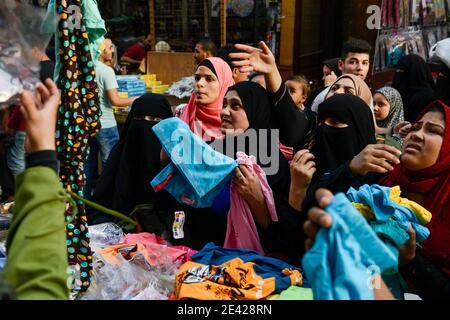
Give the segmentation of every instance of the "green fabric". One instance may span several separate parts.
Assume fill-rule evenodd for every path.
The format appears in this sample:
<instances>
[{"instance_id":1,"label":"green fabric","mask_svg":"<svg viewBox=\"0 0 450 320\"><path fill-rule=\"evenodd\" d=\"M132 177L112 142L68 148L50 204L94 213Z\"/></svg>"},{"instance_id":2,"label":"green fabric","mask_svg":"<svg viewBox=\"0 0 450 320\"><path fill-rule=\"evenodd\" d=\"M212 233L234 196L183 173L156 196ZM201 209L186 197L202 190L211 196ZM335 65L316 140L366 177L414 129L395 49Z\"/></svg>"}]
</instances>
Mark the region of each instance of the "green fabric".
<instances>
[{"instance_id":1,"label":"green fabric","mask_svg":"<svg viewBox=\"0 0 450 320\"><path fill-rule=\"evenodd\" d=\"M97 64L100 54L99 49L103 42L107 32L104 20L103 20L99 11L97 1L95 0L82 0L82 14L88 37L92 59ZM49 20L48 23L44 23L43 30L48 32L51 30L55 35L57 31L52 20ZM62 65L57 58L54 76L55 81L57 83ZM56 12L55 7L55 0L50 0L47 9L48 14L53 14ZM59 38L57 35L55 38L55 48L60 48Z\"/></svg>"},{"instance_id":2,"label":"green fabric","mask_svg":"<svg viewBox=\"0 0 450 320\"><path fill-rule=\"evenodd\" d=\"M6 278L15 290L18 299L33 300L68 299L67 279L68 261L66 245L65 224L64 215L65 211L66 199L65 191L61 188L57 174L51 168L41 167L29 168L17 177L16 184L16 200L15 211L7 239L7 260L4 272Z\"/></svg>"},{"instance_id":3,"label":"green fabric","mask_svg":"<svg viewBox=\"0 0 450 320\"><path fill-rule=\"evenodd\" d=\"M82 3L82 11L85 24L88 34L89 41L91 46L91 54L94 61L98 60L100 54L98 50L104 40L104 36L107 32L104 20L103 20L99 11L97 1L95 0L84 0Z\"/></svg>"},{"instance_id":4,"label":"green fabric","mask_svg":"<svg viewBox=\"0 0 450 320\"><path fill-rule=\"evenodd\" d=\"M314 300L313 293L312 289L300 287L292 286L288 288L288 289L281 292L278 300L300 300L305 301Z\"/></svg>"}]
</instances>

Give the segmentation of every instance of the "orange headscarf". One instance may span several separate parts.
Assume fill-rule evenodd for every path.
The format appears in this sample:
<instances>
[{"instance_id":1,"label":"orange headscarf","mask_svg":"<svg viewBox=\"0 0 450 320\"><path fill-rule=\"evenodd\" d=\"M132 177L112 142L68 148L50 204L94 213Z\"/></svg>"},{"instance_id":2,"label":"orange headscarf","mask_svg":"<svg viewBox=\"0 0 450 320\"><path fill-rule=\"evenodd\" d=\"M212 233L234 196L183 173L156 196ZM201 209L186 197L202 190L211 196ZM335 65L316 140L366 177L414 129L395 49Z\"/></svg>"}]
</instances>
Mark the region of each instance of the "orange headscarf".
<instances>
[{"instance_id":1,"label":"orange headscarf","mask_svg":"<svg viewBox=\"0 0 450 320\"><path fill-rule=\"evenodd\" d=\"M227 92L228 88L234 84L230 67L225 61L220 58L212 57L213 58L206 58L211 62L215 69L220 86L220 92L218 98L212 104L206 105L201 105L196 102L195 93L192 95L188 104L183 110L180 116L180 119L187 123L193 132L197 135L201 137L206 141L213 140L220 138L223 136L220 130L221 124L221 119L220 115L223 104L223 100ZM197 122L201 123L201 126L196 124ZM205 132L209 133L205 136Z\"/></svg>"}]
</instances>

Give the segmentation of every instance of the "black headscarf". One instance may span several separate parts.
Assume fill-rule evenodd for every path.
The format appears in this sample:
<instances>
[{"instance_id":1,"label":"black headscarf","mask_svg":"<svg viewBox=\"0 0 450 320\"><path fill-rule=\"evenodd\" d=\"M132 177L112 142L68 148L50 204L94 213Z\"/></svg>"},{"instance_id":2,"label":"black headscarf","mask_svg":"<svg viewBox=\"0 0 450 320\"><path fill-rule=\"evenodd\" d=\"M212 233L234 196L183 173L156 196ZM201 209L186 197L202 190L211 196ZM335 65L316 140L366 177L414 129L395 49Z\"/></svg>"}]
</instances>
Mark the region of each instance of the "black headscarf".
<instances>
[{"instance_id":1,"label":"black headscarf","mask_svg":"<svg viewBox=\"0 0 450 320\"><path fill-rule=\"evenodd\" d=\"M265 148L264 152L271 161L278 161L279 166L277 172L272 175L267 175L267 181L272 190L277 211L279 221L275 223L271 223L268 229L265 231L260 230L259 234L263 245L268 252L285 252L293 260L289 263L298 263L304 244L303 232L299 232L303 224L302 215L294 214L291 210L288 201L290 181L290 177L289 164L282 154L279 149L279 140L275 135L275 131L272 126L271 100L269 94L263 87L256 83L248 81L243 81L229 88L228 91L235 90L239 95L249 123L249 129L257 129L257 142L251 141L252 145L245 144L245 149L234 150L244 152L248 155L252 155L256 157L258 164L264 169L271 165L261 159L260 148ZM236 137L226 137L223 141L230 139L236 141ZM265 133L258 131L266 129ZM272 155L272 148L276 154ZM227 151L227 156L231 156Z\"/></svg>"},{"instance_id":2,"label":"black headscarf","mask_svg":"<svg viewBox=\"0 0 450 320\"><path fill-rule=\"evenodd\" d=\"M174 116L170 106L164 96L148 93L135 101L122 130L120 140L112 150L102 174L97 183L94 194L93 199L96 202L125 214L130 214L136 205L149 203L155 193L149 184L152 179L160 170L160 153L162 146L151 128L159 122L144 120L145 115L164 119ZM87 219L96 220L92 216ZM95 220L90 222L95 225Z\"/></svg>"},{"instance_id":3,"label":"black headscarf","mask_svg":"<svg viewBox=\"0 0 450 320\"><path fill-rule=\"evenodd\" d=\"M266 160L278 161L279 166L276 174L267 176L268 182L272 189L278 189L283 194L290 181L289 165L279 150L279 142L272 127L271 99L267 91L260 85L254 82L248 81L243 81L229 88L228 92L233 90L237 92L242 102L249 123L249 127L246 132L248 135L250 128L256 131L256 141L245 139L245 144L236 143L239 137L226 135L225 139L216 141L215 143L222 143L221 147L224 153L230 157L235 158L238 151L244 152L248 155L254 156L262 169L267 168L274 164ZM266 155L268 159L261 159L261 154ZM230 151L230 146L234 147ZM273 149L275 153L273 156ZM254 136L253 134L248 136Z\"/></svg>"},{"instance_id":4,"label":"black headscarf","mask_svg":"<svg viewBox=\"0 0 450 320\"><path fill-rule=\"evenodd\" d=\"M434 95L434 83L430 69L422 57L412 54L414 55L408 55L402 58L396 67L403 71L396 73L393 80L392 87L396 89L400 92L404 104L405 120L413 123L425 107L435 100Z\"/></svg>"},{"instance_id":5,"label":"black headscarf","mask_svg":"<svg viewBox=\"0 0 450 320\"><path fill-rule=\"evenodd\" d=\"M318 115L318 121L321 123L317 129L314 146L311 151L316 157L316 165L317 171L315 177L319 178L324 174L332 171L351 159L362 151L367 145L376 143L374 122L372 113L366 102L360 98L349 94L340 94L332 97L326 100L319 106ZM328 117L333 118L348 125L346 128L336 128L326 125L323 121Z\"/></svg>"},{"instance_id":6,"label":"black headscarf","mask_svg":"<svg viewBox=\"0 0 450 320\"><path fill-rule=\"evenodd\" d=\"M223 150L230 157L235 158L238 151L245 152L246 154L255 156L261 167L265 167L265 163L260 163L259 150L261 148L265 148L270 152L272 142L276 144L279 142L272 138L272 124L271 101L267 91L257 83L249 81L245 81L234 85L228 89L228 92L233 90L237 92L240 98L248 120L249 122L249 128L245 131L248 133L250 129L255 130L257 141L253 141L245 140L245 145L241 145L236 142L239 137L233 136L226 136L222 142L226 144ZM230 146L234 146L233 150L228 149ZM230 143L230 138L234 142Z\"/></svg>"},{"instance_id":7,"label":"black headscarf","mask_svg":"<svg viewBox=\"0 0 450 320\"><path fill-rule=\"evenodd\" d=\"M437 80L435 93L436 91L436 98L442 101L448 105L450 105L450 68L445 65L443 65L439 76Z\"/></svg>"},{"instance_id":8,"label":"black headscarf","mask_svg":"<svg viewBox=\"0 0 450 320\"><path fill-rule=\"evenodd\" d=\"M337 57L339 58L334 58L323 61L321 65L326 66L335 73L336 76L339 77L341 76L341 72L338 66L339 60L341 60L341 58Z\"/></svg>"}]
</instances>

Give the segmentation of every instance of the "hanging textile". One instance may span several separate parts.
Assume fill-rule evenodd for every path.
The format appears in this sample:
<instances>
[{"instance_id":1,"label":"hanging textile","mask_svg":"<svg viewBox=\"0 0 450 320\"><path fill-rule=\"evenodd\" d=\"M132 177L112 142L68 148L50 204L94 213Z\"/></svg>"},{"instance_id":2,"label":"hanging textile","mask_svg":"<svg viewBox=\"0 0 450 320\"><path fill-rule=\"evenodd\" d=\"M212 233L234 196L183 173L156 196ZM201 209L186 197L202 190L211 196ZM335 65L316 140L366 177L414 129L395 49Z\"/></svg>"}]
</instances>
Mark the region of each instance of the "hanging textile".
<instances>
[{"instance_id":1,"label":"hanging textile","mask_svg":"<svg viewBox=\"0 0 450 320\"><path fill-rule=\"evenodd\" d=\"M56 0L51 4L60 18L56 39L56 44L59 49L57 57L57 84L61 92L61 104L59 108L56 137L58 157L60 161L60 177L64 188L83 196L84 178L83 164L88 155L88 139L98 133L100 129L100 109L94 67L89 40L92 41L85 22L93 14L86 11L99 9L95 6L85 7L85 1L79 0ZM75 279L71 285L72 293L83 292L89 287L92 268L91 264L92 260L88 236L87 221L83 204L77 202L77 208L68 206L66 213L67 246L69 261ZM72 217L72 212L78 212L78 214ZM105 34L96 33L97 37Z\"/></svg>"}]
</instances>

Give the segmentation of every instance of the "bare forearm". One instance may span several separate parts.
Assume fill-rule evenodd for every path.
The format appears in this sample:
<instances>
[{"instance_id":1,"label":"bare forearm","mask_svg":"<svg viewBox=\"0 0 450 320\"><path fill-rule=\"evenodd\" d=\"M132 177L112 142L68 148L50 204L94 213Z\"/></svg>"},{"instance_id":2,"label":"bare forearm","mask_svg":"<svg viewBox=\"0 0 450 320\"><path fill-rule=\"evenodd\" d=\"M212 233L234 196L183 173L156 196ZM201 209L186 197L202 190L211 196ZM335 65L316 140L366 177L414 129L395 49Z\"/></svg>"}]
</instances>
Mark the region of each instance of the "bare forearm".
<instances>
[{"instance_id":1,"label":"bare forearm","mask_svg":"<svg viewBox=\"0 0 450 320\"><path fill-rule=\"evenodd\" d=\"M110 102L113 106L122 107L126 107L132 105L133 103L137 98L138 97L128 98L122 98L117 95L118 96L114 96L110 97Z\"/></svg>"},{"instance_id":2,"label":"bare forearm","mask_svg":"<svg viewBox=\"0 0 450 320\"><path fill-rule=\"evenodd\" d=\"M127 62L132 64L136 64L140 65L141 63L141 61L140 60L136 60L129 57L124 56L121 58L121 62Z\"/></svg>"},{"instance_id":3,"label":"bare forearm","mask_svg":"<svg viewBox=\"0 0 450 320\"><path fill-rule=\"evenodd\" d=\"M291 207L298 211L301 211L302 205L304 200L306 196L307 189L302 189L297 187L291 183L291 185L289 195L289 203Z\"/></svg>"},{"instance_id":4,"label":"bare forearm","mask_svg":"<svg viewBox=\"0 0 450 320\"><path fill-rule=\"evenodd\" d=\"M270 223L270 216L264 198L261 202L261 200L254 200L248 201L248 203L252 212L253 217L257 226L258 226L264 230L265 230L269 227Z\"/></svg>"}]
</instances>

